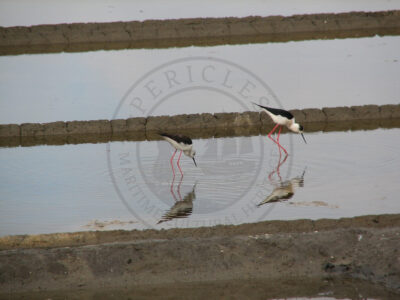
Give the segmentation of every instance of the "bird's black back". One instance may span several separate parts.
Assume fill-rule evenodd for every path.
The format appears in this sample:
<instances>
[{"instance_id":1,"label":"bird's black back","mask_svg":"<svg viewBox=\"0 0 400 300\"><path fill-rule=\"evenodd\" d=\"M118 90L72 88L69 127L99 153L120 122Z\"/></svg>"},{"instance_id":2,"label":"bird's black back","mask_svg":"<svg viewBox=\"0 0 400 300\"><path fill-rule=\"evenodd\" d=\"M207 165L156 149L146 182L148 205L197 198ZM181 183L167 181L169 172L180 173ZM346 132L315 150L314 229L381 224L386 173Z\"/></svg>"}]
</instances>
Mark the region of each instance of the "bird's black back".
<instances>
[{"instance_id":1,"label":"bird's black back","mask_svg":"<svg viewBox=\"0 0 400 300\"><path fill-rule=\"evenodd\" d=\"M167 137L172 139L179 143L183 143L187 145L191 145L192 144L192 140L189 137L181 135L175 135L164 133L160 133L161 136Z\"/></svg>"},{"instance_id":2,"label":"bird's black back","mask_svg":"<svg viewBox=\"0 0 400 300\"><path fill-rule=\"evenodd\" d=\"M281 109L272 108L264 106L254 103L256 105L264 109L265 109L271 113L275 115L279 115L284 117L290 120L294 118L294 116L288 111Z\"/></svg>"}]
</instances>

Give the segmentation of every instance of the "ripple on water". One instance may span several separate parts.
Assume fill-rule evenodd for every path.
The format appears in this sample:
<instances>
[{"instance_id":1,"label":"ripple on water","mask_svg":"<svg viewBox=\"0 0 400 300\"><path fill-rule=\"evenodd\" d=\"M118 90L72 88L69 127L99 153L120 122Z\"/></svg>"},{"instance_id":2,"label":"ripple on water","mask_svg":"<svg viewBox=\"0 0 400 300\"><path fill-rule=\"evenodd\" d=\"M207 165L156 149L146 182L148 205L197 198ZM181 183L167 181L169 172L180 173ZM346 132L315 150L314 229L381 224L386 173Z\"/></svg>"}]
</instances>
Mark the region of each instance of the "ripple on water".
<instances>
[{"instance_id":1,"label":"ripple on water","mask_svg":"<svg viewBox=\"0 0 400 300\"><path fill-rule=\"evenodd\" d=\"M169 144L164 142L112 142L113 154L117 155L112 172L119 188L126 197L126 204L121 201L110 178L106 160L104 144L90 144L9 148L0 148L0 188L2 195L0 202L0 235L11 234L40 233L85 230L90 221L111 222L113 228L118 228L118 219L128 223L120 228L146 228L137 217L154 227L165 213L172 210L176 203L182 201L180 220L171 219L160 224L157 228L206 226L216 224L255 222L268 219L335 218L372 214L400 213L400 206L398 201L400 170L400 128L383 130L316 133L308 134L308 145L293 135L293 148L287 160L281 164L278 174L279 154L273 142L260 136L223 138L194 141L196 147L198 167L186 156L181 157L181 166L185 176L181 180L178 169L174 180L171 172L170 159L173 152ZM130 186L126 186L123 167L117 154L131 152L129 171L141 193L136 190L128 194ZM276 202L257 206L281 186L289 190L291 196ZM289 135L284 135L281 142L289 146ZM141 148L139 155L135 155L137 147ZM137 215L132 215L127 206ZM250 145L254 148L244 148Z\"/></svg>"}]
</instances>

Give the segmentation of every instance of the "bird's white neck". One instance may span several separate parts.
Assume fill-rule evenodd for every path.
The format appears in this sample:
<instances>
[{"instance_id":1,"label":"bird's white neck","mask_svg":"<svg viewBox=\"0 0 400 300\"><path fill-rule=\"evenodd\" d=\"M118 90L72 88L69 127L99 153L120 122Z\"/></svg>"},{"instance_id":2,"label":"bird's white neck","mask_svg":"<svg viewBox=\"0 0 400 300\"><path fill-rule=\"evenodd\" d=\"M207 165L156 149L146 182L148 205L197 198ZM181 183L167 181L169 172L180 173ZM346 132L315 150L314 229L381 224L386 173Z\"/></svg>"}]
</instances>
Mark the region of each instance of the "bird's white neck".
<instances>
[{"instance_id":1,"label":"bird's white neck","mask_svg":"<svg viewBox=\"0 0 400 300\"><path fill-rule=\"evenodd\" d=\"M293 120L292 124L288 127L291 131L298 133L299 131L299 124L294 122Z\"/></svg>"}]
</instances>

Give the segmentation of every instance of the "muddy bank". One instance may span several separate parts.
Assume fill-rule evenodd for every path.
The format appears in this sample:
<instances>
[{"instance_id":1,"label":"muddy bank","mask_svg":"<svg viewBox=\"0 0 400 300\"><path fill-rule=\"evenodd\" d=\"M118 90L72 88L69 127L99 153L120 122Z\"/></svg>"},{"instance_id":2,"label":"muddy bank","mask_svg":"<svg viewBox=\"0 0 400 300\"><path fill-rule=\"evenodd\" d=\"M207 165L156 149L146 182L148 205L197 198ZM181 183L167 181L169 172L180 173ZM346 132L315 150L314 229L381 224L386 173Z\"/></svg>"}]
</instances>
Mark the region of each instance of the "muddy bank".
<instances>
[{"instance_id":1,"label":"muddy bank","mask_svg":"<svg viewBox=\"0 0 400 300\"><path fill-rule=\"evenodd\" d=\"M383 285L393 292L400 293L400 265L399 256L400 234L400 215L379 215L336 220L322 220L272 221L234 226L218 226L210 228L133 231L87 232L58 235L20 236L0 238L1 249L12 248L0 251L0 291L11 293L29 291L74 290L100 288L120 288L127 289L139 286L181 283L194 283L224 280L294 280L298 278L320 280L324 278L353 278L367 280L372 283Z\"/></svg>"},{"instance_id":2,"label":"muddy bank","mask_svg":"<svg viewBox=\"0 0 400 300\"><path fill-rule=\"evenodd\" d=\"M234 113L199 114L149 117L145 118L133 118L125 120L105 120L41 123L9 124L0 125L0 146L30 146L44 144L55 145L85 143L104 143L110 141L127 140L136 141L160 139L158 131L187 134L193 138L200 138L257 135L270 128L273 123L269 117L263 112L252 111L254 112ZM306 132L327 131L368 130L379 128L394 128L400 126L400 105L367 105L361 106L295 110L291 111L299 123L303 124Z\"/></svg>"},{"instance_id":3,"label":"muddy bank","mask_svg":"<svg viewBox=\"0 0 400 300\"><path fill-rule=\"evenodd\" d=\"M103 231L95 231L32 235L17 235L0 237L0 251L13 249L34 248L71 247L117 242L126 242L134 240L153 239L164 239L187 238L191 237L198 238L210 238L216 235L222 235L226 237L249 234L254 235L265 233L273 234L282 233L297 233L331 230L339 228L347 229L352 228L370 228L381 229L400 226L400 214L390 214L388 215L375 215L336 219L305 220L285 221L267 221L249 224L243 224L235 226L229 225L219 225L212 228L208 227L202 227L191 229L181 229L155 230L151 229L141 231L137 230L127 231L123 230Z\"/></svg>"},{"instance_id":4,"label":"muddy bank","mask_svg":"<svg viewBox=\"0 0 400 300\"><path fill-rule=\"evenodd\" d=\"M336 38L384 35L388 34L395 35L400 34L400 10L378 12L354 12L334 14L309 14L286 17L279 16L234 18L205 18L166 20L157 20L104 23L83 23L48 25L40 25L28 27L0 27L0 55L70 51L88 51L102 49L147 48L199 45L212 45L259 42L298 40L321 38Z\"/></svg>"},{"instance_id":5,"label":"muddy bank","mask_svg":"<svg viewBox=\"0 0 400 300\"><path fill-rule=\"evenodd\" d=\"M362 297L365 299L397 299L399 295L385 289L382 285L373 284L363 280L337 278L333 277L319 278L307 278L298 277L294 278L280 278L279 280L263 279L247 279L189 283L176 282L172 284L144 285L134 287L86 289L83 285L80 289L66 290L0 294L0 299L11 299L15 300L20 299L38 300L49 299L97 299L200 299L282 299L304 297L310 298L333 297L336 299L358 299Z\"/></svg>"},{"instance_id":6,"label":"muddy bank","mask_svg":"<svg viewBox=\"0 0 400 300\"><path fill-rule=\"evenodd\" d=\"M155 132L126 132L124 133L92 134L61 135L14 137L0 137L0 147L28 147L40 145L63 145L67 144L98 143L106 143L114 141L134 141L159 140L160 136ZM395 128L400 128L400 118L395 119L385 119L359 120L336 122L315 122L303 123L307 133L316 132L350 131L367 130L374 130L380 128L388 129ZM261 134L265 134L270 127L267 128L256 126L250 127L239 127L223 128L201 129L179 130L179 133L187 135L194 139L199 139L242 136L252 136ZM284 134L288 131L282 128L282 133Z\"/></svg>"},{"instance_id":7,"label":"muddy bank","mask_svg":"<svg viewBox=\"0 0 400 300\"><path fill-rule=\"evenodd\" d=\"M66 52L70 53L95 51L104 50L144 49L162 49L174 47L180 48L193 46L202 47L206 47L224 45L235 45L261 43L281 43L293 41L299 41L329 39L361 38L365 37L384 36L393 36L400 35L400 28L375 28L367 29L363 28L350 30L337 30L313 32L303 32L285 33L265 34L241 36L230 35L222 38L218 37L178 38L117 42L90 42L84 43L62 44L29 45L19 46L0 46L0 56L8 55L37 54L55 53Z\"/></svg>"}]
</instances>

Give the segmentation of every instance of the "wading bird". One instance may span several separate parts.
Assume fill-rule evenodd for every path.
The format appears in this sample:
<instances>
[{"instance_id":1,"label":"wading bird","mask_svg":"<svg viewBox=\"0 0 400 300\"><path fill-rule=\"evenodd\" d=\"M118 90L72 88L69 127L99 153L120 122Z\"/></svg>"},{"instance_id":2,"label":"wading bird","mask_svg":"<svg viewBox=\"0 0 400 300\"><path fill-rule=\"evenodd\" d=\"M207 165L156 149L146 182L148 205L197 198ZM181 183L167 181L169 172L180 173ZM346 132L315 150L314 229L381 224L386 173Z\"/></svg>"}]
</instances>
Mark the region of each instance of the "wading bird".
<instances>
[{"instance_id":1,"label":"wading bird","mask_svg":"<svg viewBox=\"0 0 400 300\"><path fill-rule=\"evenodd\" d=\"M175 155L178 150L180 150L180 153L177 161L177 165L182 176L183 176L183 174L179 164L182 153L182 152L187 156L192 158L196 167L197 167L197 165L194 157L196 153L194 149L193 150L193 145L192 141L189 137L181 135L175 135L164 133L160 133L161 136L175 148L175 152L172 156L170 161L173 172L175 175L173 164L173 160Z\"/></svg>"},{"instance_id":2,"label":"wading bird","mask_svg":"<svg viewBox=\"0 0 400 300\"><path fill-rule=\"evenodd\" d=\"M276 141L271 136L274 131L280 126L285 126L293 132L301 134L305 143L307 143L304 137L303 132L303 126L295 122L294 116L288 111L281 109L266 107L252 102L256 105L265 111L271 118L276 125L269 133L268 136L273 142L277 144L279 148L283 150L287 154L288 154L285 148L279 143L279 139L282 127L280 127Z\"/></svg>"}]
</instances>

